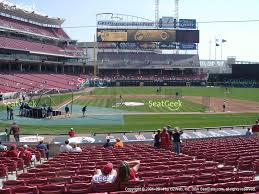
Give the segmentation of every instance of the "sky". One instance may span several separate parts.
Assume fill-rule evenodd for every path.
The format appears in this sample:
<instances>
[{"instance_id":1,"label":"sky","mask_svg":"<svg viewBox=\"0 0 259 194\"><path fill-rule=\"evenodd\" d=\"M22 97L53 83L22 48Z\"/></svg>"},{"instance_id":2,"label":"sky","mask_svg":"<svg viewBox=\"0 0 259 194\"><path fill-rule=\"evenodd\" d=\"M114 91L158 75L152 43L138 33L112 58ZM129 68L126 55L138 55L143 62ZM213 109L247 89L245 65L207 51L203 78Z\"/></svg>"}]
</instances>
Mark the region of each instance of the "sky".
<instances>
[{"instance_id":1,"label":"sky","mask_svg":"<svg viewBox=\"0 0 259 194\"><path fill-rule=\"evenodd\" d=\"M34 6L35 9L50 16L59 17L66 19L63 27L80 26L96 26L96 14L101 13L117 13L133 15L153 20L155 13L154 4L155 0L9 0L10 2L29 7ZM231 56L240 61L255 61L259 62L259 21L255 22L241 23L199 23L198 27L200 31L200 36L199 51L200 59L221 59L221 47L222 49L222 59L226 59ZM179 7L179 18L188 19L195 19L199 22L216 21L251 20L259 20L259 0L180 0ZM93 41L96 27L89 27L87 28L65 28L65 30L70 36L73 39L81 41ZM160 17L165 16L174 16L174 0L160 0ZM222 46L216 47L215 53L215 39L224 39L227 41Z\"/></svg>"}]
</instances>

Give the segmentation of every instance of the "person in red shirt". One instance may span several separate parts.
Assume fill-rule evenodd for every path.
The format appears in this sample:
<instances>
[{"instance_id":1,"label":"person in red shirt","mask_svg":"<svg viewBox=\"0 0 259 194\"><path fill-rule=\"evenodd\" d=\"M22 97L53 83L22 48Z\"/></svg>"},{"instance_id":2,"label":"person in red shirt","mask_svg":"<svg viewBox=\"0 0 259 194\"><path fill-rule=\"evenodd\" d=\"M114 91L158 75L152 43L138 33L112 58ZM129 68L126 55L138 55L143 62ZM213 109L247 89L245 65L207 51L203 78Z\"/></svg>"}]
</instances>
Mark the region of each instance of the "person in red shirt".
<instances>
[{"instance_id":1,"label":"person in red shirt","mask_svg":"<svg viewBox=\"0 0 259 194\"><path fill-rule=\"evenodd\" d=\"M162 133L160 134L161 142L161 148L169 148L169 147L171 143L170 136L168 132L167 133L167 129L168 128L164 127Z\"/></svg>"},{"instance_id":2,"label":"person in red shirt","mask_svg":"<svg viewBox=\"0 0 259 194\"><path fill-rule=\"evenodd\" d=\"M76 134L73 128L72 127L68 133L68 135L70 138L75 137Z\"/></svg>"},{"instance_id":3,"label":"person in red shirt","mask_svg":"<svg viewBox=\"0 0 259 194\"><path fill-rule=\"evenodd\" d=\"M259 121L257 120L256 119L256 124L252 126L252 132L258 135L259 135Z\"/></svg>"},{"instance_id":4,"label":"person in red shirt","mask_svg":"<svg viewBox=\"0 0 259 194\"><path fill-rule=\"evenodd\" d=\"M118 171L118 181L119 183L124 182L133 181L137 180L136 174L138 171L140 165L140 161L138 160L134 160L136 161L132 161L126 162L128 161L122 161L119 166ZM134 167L129 167L132 166Z\"/></svg>"},{"instance_id":5,"label":"person in red shirt","mask_svg":"<svg viewBox=\"0 0 259 194\"><path fill-rule=\"evenodd\" d=\"M11 127L10 130L10 134L13 134L14 137L16 142L19 142L20 141L19 137L20 131L20 127L14 122Z\"/></svg>"},{"instance_id":6,"label":"person in red shirt","mask_svg":"<svg viewBox=\"0 0 259 194\"><path fill-rule=\"evenodd\" d=\"M9 157L18 157L18 152L17 148L15 144L12 144L10 147L10 148L7 152L6 156Z\"/></svg>"}]
</instances>

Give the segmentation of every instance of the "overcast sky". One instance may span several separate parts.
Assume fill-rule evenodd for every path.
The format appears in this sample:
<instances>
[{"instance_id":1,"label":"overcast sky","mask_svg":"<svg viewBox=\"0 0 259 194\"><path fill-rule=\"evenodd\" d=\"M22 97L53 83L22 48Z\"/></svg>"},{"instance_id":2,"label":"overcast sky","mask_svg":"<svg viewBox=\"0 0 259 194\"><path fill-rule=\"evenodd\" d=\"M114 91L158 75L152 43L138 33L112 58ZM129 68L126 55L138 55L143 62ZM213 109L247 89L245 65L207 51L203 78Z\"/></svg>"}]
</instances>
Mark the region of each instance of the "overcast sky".
<instances>
[{"instance_id":1,"label":"overcast sky","mask_svg":"<svg viewBox=\"0 0 259 194\"><path fill-rule=\"evenodd\" d=\"M31 6L34 4L36 9L50 16L61 17L67 19L63 26L96 26L96 14L107 12L129 14L150 19L154 19L154 0L10 0L11 2L26 6ZM215 59L215 38L228 40L223 46L223 60L230 56L235 56L238 60L259 61L259 22L251 22L247 23L227 23L199 24L200 36L199 53L201 59L209 59L210 41L211 39L211 59ZM179 18L188 19L197 19L198 22L210 21L243 20L248 20L259 19L259 0L180 0ZM66 32L74 39L81 41L93 41L96 28L74 28L76 29L65 28ZM174 16L174 0L160 0L160 16ZM217 59L220 59L220 47L217 47Z\"/></svg>"}]
</instances>

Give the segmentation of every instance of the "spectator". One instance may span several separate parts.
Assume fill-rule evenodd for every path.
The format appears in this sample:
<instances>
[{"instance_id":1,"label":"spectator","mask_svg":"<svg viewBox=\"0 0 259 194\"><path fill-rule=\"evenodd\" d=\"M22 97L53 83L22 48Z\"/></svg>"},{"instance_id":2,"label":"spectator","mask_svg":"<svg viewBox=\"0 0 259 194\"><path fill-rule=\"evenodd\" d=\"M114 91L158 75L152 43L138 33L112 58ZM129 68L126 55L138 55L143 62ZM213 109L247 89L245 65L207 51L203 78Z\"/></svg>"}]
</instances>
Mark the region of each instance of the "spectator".
<instances>
[{"instance_id":1,"label":"spectator","mask_svg":"<svg viewBox=\"0 0 259 194\"><path fill-rule=\"evenodd\" d=\"M75 137L76 134L73 128L72 127L68 133L68 135L70 138Z\"/></svg>"},{"instance_id":2,"label":"spectator","mask_svg":"<svg viewBox=\"0 0 259 194\"><path fill-rule=\"evenodd\" d=\"M156 148L160 148L161 145L159 144L161 144L161 140L160 136L161 134L161 130L159 129L158 128L157 133L155 136L154 141L154 147Z\"/></svg>"},{"instance_id":3,"label":"spectator","mask_svg":"<svg viewBox=\"0 0 259 194\"><path fill-rule=\"evenodd\" d=\"M9 105L6 106L7 116L7 120L9 120L10 114L10 109Z\"/></svg>"},{"instance_id":4,"label":"spectator","mask_svg":"<svg viewBox=\"0 0 259 194\"><path fill-rule=\"evenodd\" d=\"M92 178L92 182L93 184L96 183L114 183L117 177L117 173L116 170L113 169L113 164L111 163L106 163L108 164L104 165L102 169L97 169L95 174Z\"/></svg>"},{"instance_id":5,"label":"spectator","mask_svg":"<svg viewBox=\"0 0 259 194\"><path fill-rule=\"evenodd\" d=\"M67 139L65 142L65 145L61 145L60 150L60 152L67 152L71 151L72 147L69 145L69 141Z\"/></svg>"},{"instance_id":6,"label":"spectator","mask_svg":"<svg viewBox=\"0 0 259 194\"><path fill-rule=\"evenodd\" d=\"M14 138L16 142L19 142L19 137L20 129L18 125L14 122L13 123L10 130L10 134L13 134Z\"/></svg>"},{"instance_id":7,"label":"spectator","mask_svg":"<svg viewBox=\"0 0 259 194\"><path fill-rule=\"evenodd\" d=\"M14 111L11 105L9 112L10 116L10 120L14 120L13 115L14 114L13 111Z\"/></svg>"},{"instance_id":8,"label":"spectator","mask_svg":"<svg viewBox=\"0 0 259 194\"><path fill-rule=\"evenodd\" d=\"M69 112L70 111L68 105L66 105L65 108L66 119L68 117L70 117Z\"/></svg>"},{"instance_id":9,"label":"spectator","mask_svg":"<svg viewBox=\"0 0 259 194\"><path fill-rule=\"evenodd\" d=\"M140 165L140 161L138 160L134 160L136 161L129 161L131 162L123 161L121 162L118 169L118 179L119 183L123 182L132 181L130 180L135 181L137 179L136 176L137 173ZM130 165L133 165L132 169L131 167L130 169Z\"/></svg>"},{"instance_id":10,"label":"spectator","mask_svg":"<svg viewBox=\"0 0 259 194\"><path fill-rule=\"evenodd\" d=\"M256 124L252 126L252 132L256 134L257 135L259 135L259 121L257 120L256 119Z\"/></svg>"},{"instance_id":11,"label":"spectator","mask_svg":"<svg viewBox=\"0 0 259 194\"><path fill-rule=\"evenodd\" d=\"M7 150L7 146L1 144L3 143L0 141L0 151L6 151Z\"/></svg>"},{"instance_id":12,"label":"spectator","mask_svg":"<svg viewBox=\"0 0 259 194\"><path fill-rule=\"evenodd\" d=\"M71 152L82 152L82 149L80 147L79 148L75 142L73 145L72 143L72 147L70 151Z\"/></svg>"},{"instance_id":13,"label":"spectator","mask_svg":"<svg viewBox=\"0 0 259 194\"><path fill-rule=\"evenodd\" d=\"M12 144L10 147L10 148L7 152L6 156L9 157L18 157L18 152L17 148L15 144Z\"/></svg>"},{"instance_id":14,"label":"spectator","mask_svg":"<svg viewBox=\"0 0 259 194\"><path fill-rule=\"evenodd\" d=\"M246 136L251 136L252 134L250 130L252 129L248 128L246 132Z\"/></svg>"},{"instance_id":15,"label":"spectator","mask_svg":"<svg viewBox=\"0 0 259 194\"><path fill-rule=\"evenodd\" d=\"M110 139L107 139L105 144L102 146L106 148L114 146L110 143Z\"/></svg>"},{"instance_id":16,"label":"spectator","mask_svg":"<svg viewBox=\"0 0 259 194\"><path fill-rule=\"evenodd\" d=\"M50 105L47 109L47 115L48 119L52 119L53 111L52 107Z\"/></svg>"},{"instance_id":17,"label":"spectator","mask_svg":"<svg viewBox=\"0 0 259 194\"><path fill-rule=\"evenodd\" d=\"M123 148L124 147L123 142L119 139L121 138L116 138L116 142L114 146L114 147L119 148Z\"/></svg>"},{"instance_id":18,"label":"spectator","mask_svg":"<svg viewBox=\"0 0 259 194\"><path fill-rule=\"evenodd\" d=\"M87 109L87 108L86 104L82 109L83 118L84 116L85 118L85 113Z\"/></svg>"},{"instance_id":19,"label":"spectator","mask_svg":"<svg viewBox=\"0 0 259 194\"><path fill-rule=\"evenodd\" d=\"M173 139L175 152L176 154L180 154L180 147L181 141L180 136L184 133L176 127L173 133Z\"/></svg>"},{"instance_id":20,"label":"spectator","mask_svg":"<svg viewBox=\"0 0 259 194\"><path fill-rule=\"evenodd\" d=\"M40 141L38 145L36 147L37 149L42 150L43 150L44 153L48 161L49 155L49 151L48 147L44 144L43 145L43 141Z\"/></svg>"},{"instance_id":21,"label":"spectator","mask_svg":"<svg viewBox=\"0 0 259 194\"><path fill-rule=\"evenodd\" d=\"M165 149L169 148L171 142L170 141L170 137L167 131L167 129L168 128L164 127L162 133L160 134L161 142L161 148L165 148Z\"/></svg>"},{"instance_id":22,"label":"spectator","mask_svg":"<svg viewBox=\"0 0 259 194\"><path fill-rule=\"evenodd\" d=\"M32 149L28 147L29 146L25 144L24 147L23 145L25 155L28 160L30 160L30 161L35 163L36 161L36 157L33 153L32 155Z\"/></svg>"}]
</instances>

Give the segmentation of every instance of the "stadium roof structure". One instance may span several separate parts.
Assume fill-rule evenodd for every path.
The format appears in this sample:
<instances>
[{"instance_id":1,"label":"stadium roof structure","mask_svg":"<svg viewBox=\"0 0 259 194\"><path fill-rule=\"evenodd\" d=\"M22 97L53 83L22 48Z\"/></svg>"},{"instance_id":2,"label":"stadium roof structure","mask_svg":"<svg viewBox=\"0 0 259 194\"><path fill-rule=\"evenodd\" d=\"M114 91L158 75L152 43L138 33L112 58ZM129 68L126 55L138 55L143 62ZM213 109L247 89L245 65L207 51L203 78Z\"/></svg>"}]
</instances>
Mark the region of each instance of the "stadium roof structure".
<instances>
[{"instance_id":1,"label":"stadium roof structure","mask_svg":"<svg viewBox=\"0 0 259 194\"><path fill-rule=\"evenodd\" d=\"M22 6L16 5L6 1L0 0L0 14L3 15L8 16L8 15L12 17L20 18L24 20L30 21L36 24L44 26L60 26L63 24L65 20L60 18L55 18L47 16L49 15L44 15L34 10L27 8L23 8Z\"/></svg>"}]
</instances>

